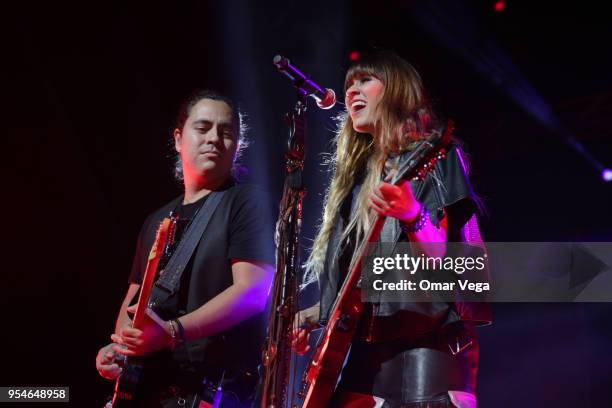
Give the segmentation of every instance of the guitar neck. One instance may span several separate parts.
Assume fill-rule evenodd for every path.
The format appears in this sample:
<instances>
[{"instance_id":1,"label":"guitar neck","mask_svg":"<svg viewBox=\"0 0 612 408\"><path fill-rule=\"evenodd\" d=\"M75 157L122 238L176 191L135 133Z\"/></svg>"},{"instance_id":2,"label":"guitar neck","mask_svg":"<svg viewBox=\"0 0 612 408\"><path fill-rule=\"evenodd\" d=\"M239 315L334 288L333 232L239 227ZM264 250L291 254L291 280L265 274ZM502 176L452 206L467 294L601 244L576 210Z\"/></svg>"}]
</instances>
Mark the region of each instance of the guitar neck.
<instances>
[{"instance_id":1,"label":"guitar neck","mask_svg":"<svg viewBox=\"0 0 612 408\"><path fill-rule=\"evenodd\" d=\"M346 292L347 288L358 274L363 260L366 255L369 244L377 242L387 217L379 214L376 214L368 230L367 236L363 239L355 252L358 256L354 256L349 268L349 272L342 285L332 309L336 309L337 303L341 298L342 293Z\"/></svg>"},{"instance_id":2,"label":"guitar neck","mask_svg":"<svg viewBox=\"0 0 612 408\"><path fill-rule=\"evenodd\" d=\"M138 302L132 325L135 328L142 328L144 321L149 299L158 268L159 262L163 253L163 250L167 241L171 222L170 218L164 218L158 228L155 241L150 251L143 279L140 288L140 293L138 298Z\"/></svg>"},{"instance_id":3,"label":"guitar neck","mask_svg":"<svg viewBox=\"0 0 612 408\"><path fill-rule=\"evenodd\" d=\"M135 328L141 329L144 322L148 300L151 292L159 262L159 258L155 258L148 260L144 279L141 284L137 307L135 312L132 326Z\"/></svg>"}]
</instances>

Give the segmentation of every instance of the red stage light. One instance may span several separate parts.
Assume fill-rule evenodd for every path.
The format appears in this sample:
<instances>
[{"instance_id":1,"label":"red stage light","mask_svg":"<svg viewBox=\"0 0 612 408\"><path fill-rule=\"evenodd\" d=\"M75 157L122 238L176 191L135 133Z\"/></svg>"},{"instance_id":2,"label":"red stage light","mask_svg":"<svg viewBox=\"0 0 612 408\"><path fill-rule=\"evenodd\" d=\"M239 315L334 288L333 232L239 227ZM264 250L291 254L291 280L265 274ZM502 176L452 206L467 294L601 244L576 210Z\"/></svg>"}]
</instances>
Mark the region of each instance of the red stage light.
<instances>
[{"instance_id":1,"label":"red stage light","mask_svg":"<svg viewBox=\"0 0 612 408\"><path fill-rule=\"evenodd\" d=\"M496 2L494 8L496 12L500 12L504 10L506 6L506 5L505 1L501 0Z\"/></svg>"},{"instance_id":2,"label":"red stage light","mask_svg":"<svg viewBox=\"0 0 612 408\"><path fill-rule=\"evenodd\" d=\"M357 61L359 59L360 55L358 51L352 51L349 53L349 57L350 61Z\"/></svg>"}]
</instances>

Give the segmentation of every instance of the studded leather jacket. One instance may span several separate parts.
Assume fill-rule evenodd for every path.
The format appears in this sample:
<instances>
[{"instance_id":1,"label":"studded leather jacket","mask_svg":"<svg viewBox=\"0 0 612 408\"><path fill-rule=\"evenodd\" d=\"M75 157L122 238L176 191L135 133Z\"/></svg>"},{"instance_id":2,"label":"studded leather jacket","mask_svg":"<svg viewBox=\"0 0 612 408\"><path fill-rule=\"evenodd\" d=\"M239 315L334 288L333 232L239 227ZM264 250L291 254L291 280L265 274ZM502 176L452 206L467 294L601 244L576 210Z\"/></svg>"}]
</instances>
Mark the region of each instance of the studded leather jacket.
<instances>
[{"instance_id":1,"label":"studded leather jacket","mask_svg":"<svg viewBox=\"0 0 612 408\"><path fill-rule=\"evenodd\" d=\"M438 161L433 169L423 181L411 181L411 187L416 199L428 209L432 223L437 226L444 215L448 216L447 242L464 242L472 239L476 227L475 214L478 210L478 198L474 192L468 177L466 162L463 154L458 144L453 143L449 148L445 158ZM458 298L453 302L412 302L408 300L399 302L367 302L360 326L360 334L376 341L384 341L403 336L414 336L429 332L433 328L457 321L470 321L477 325L485 325L491 323L491 314L490 305L486 303L467 302ZM326 322L339 289L345 276L355 243L341 242L342 232L351 219L361 184L357 182L341 206L327 248L324 271L319 278L320 296L320 321ZM408 237L403 233L397 219L388 216L379 241L387 243L408 241Z\"/></svg>"}]
</instances>

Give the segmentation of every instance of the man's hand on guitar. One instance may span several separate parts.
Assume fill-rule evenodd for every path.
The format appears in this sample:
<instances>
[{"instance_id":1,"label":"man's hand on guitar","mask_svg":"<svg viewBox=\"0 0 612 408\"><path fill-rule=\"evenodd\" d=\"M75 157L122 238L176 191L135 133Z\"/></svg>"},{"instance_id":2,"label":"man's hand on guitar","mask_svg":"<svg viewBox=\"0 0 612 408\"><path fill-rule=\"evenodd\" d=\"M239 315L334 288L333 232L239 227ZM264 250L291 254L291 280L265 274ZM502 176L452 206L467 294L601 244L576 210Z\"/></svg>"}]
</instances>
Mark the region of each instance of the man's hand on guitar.
<instances>
[{"instance_id":1,"label":"man's hand on guitar","mask_svg":"<svg viewBox=\"0 0 612 408\"><path fill-rule=\"evenodd\" d=\"M112 342L116 343L113 347L114 351L126 356L140 356L155 352L171 345L172 339L167 322L162 320L153 310L147 308L145 323L141 330L131 327L123 327L118 334L111 335ZM136 306L128 307L128 312L134 311Z\"/></svg>"},{"instance_id":2,"label":"man's hand on guitar","mask_svg":"<svg viewBox=\"0 0 612 408\"><path fill-rule=\"evenodd\" d=\"M98 353L96 357L96 367L99 373L102 377L107 379L112 380L116 379L120 374L122 369L115 361L116 352L111 348L114 346L114 342L101 348Z\"/></svg>"},{"instance_id":3,"label":"man's hand on guitar","mask_svg":"<svg viewBox=\"0 0 612 408\"><path fill-rule=\"evenodd\" d=\"M296 313L291 337L291 347L297 354L302 355L306 354L310 348L309 341L310 332L319 326L318 322L320 310L320 304L318 303L313 306Z\"/></svg>"}]
</instances>

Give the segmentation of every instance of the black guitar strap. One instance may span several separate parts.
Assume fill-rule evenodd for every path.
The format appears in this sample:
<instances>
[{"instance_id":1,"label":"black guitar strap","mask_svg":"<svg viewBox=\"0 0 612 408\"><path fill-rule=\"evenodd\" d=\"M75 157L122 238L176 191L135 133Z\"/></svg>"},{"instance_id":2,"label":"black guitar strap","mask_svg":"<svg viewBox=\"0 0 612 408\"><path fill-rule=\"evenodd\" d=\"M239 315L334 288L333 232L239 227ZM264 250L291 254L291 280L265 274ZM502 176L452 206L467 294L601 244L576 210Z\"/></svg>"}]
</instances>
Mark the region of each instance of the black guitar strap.
<instances>
[{"instance_id":1,"label":"black guitar strap","mask_svg":"<svg viewBox=\"0 0 612 408\"><path fill-rule=\"evenodd\" d=\"M181 239L177 247L160 276L155 283L155 287L162 290L153 290L149 300L149 306L153 308L157 305L161 304L177 292L179 288L182 274L206 229L213 214L224 195L226 190L220 191L213 191L205 201Z\"/></svg>"}]
</instances>

